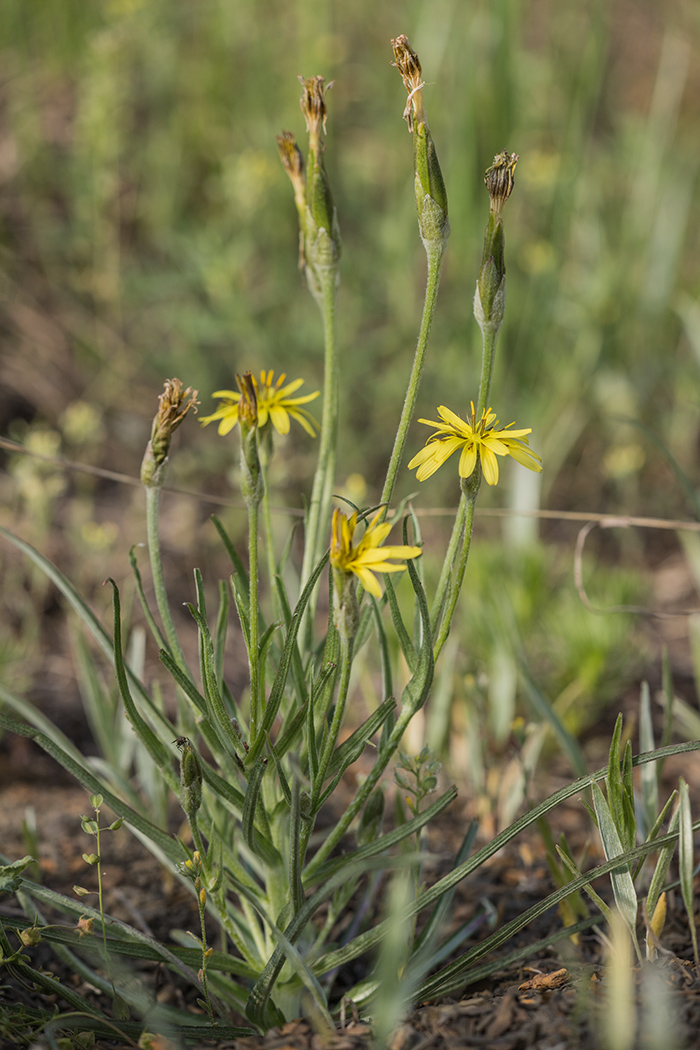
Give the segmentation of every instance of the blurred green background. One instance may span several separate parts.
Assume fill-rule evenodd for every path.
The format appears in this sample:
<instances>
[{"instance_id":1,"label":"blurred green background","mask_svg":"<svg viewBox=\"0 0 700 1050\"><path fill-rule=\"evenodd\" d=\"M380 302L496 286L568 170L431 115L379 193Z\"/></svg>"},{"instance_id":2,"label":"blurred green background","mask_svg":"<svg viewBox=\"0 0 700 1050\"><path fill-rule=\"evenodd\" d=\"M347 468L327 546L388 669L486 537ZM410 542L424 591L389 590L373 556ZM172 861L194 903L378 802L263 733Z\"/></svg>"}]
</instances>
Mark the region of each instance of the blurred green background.
<instances>
[{"instance_id":1,"label":"blurred green background","mask_svg":"<svg viewBox=\"0 0 700 1050\"><path fill-rule=\"evenodd\" d=\"M175 374L207 395L246 368L275 367L320 386L320 330L316 311L296 272L296 221L290 189L276 154L275 135L284 127L305 138L296 76L320 73L336 83L330 95L327 159L345 243L338 317L343 361L342 474L360 470L374 487L381 478L415 342L425 268L414 216L410 138L401 119L405 91L391 63L390 37L406 31L423 64L428 112L448 187L452 233L421 402L423 415L445 400L459 412L474 394L478 377L477 337L471 303L487 209L482 172L502 147L521 153L515 192L507 211L508 307L492 394L500 417L534 426L534 445L546 457L545 500L607 509L659 510L652 479L665 470L644 434L618 421L629 416L653 427L692 475L696 464L700 330L697 172L700 161L700 9L696 3L586 2L314 2L203 0L4 0L1 35L2 418L5 434L15 416L56 426L76 399L94 406L119 445L109 464L132 473L139 461L145 424L163 378ZM309 472L290 465L292 486ZM448 496L454 486L447 481L430 493ZM213 444L208 431L187 445Z\"/></svg>"},{"instance_id":2,"label":"blurred green background","mask_svg":"<svg viewBox=\"0 0 700 1050\"><path fill-rule=\"evenodd\" d=\"M478 387L480 343L471 304L488 208L482 172L504 147L521 155L506 216L508 301L491 400L502 422L533 427L532 445L545 459L541 487L487 491L481 503L688 517L694 511L664 449L696 487L700 413L700 249L698 179L700 160L700 5L690 0L586 0L577 3L548 0L296 0L4 0L0 33L0 433L42 451L136 475L163 379L176 375L199 390L205 415L214 389L233 386L233 373L271 367L321 388L322 337L318 313L297 271L297 226L291 188L278 159L275 135L286 128L305 140L297 77L319 74L336 83L329 95L327 158L344 247L338 307L342 402L338 490L353 473L363 475L369 503L378 497L413 354L422 301L425 265L415 217L411 140L402 117L406 93L392 62L390 38L405 32L422 61L428 115L447 184L452 229L418 413L432 418L439 403L463 413ZM64 523L83 579L99 575L107 551L123 552L140 534L122 520L141 499L115 484L68 477L4 453L3 520L55 553L57 523ZM172 483L235 496L230 484L237 446L189 423L178 435ZM276 502L299 507L310 488L314 448L297 427L275 459ZM212 507L182 500L166 525L166 545L185 548ZM454 473L445 470L421 487L418 510L457 503ZM517 558L499 572L532 595L531 571ZM499 570L487 558L474 577L488 590ZM397 495L417 491L415 477L404 470ZM415 423L408 452L420 448L428 431ZM621 641L610 631L604 643L619 663ZM636 541L652 557L657 538ZM559 668L556 690L567 687Z\"/></svg>"}]
</instances>

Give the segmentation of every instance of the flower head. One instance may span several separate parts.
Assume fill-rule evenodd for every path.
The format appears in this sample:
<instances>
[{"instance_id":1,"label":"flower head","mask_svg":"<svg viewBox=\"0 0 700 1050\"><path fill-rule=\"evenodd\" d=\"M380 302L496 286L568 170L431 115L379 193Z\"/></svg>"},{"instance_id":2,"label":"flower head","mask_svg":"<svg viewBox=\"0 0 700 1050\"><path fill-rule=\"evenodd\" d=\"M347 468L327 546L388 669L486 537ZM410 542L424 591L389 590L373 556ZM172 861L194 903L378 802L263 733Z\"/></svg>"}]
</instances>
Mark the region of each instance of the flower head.
<instances>
[{"instance_id":1,"label":"flower head","mask_svg":"<svg viewBox=\"0 0 700 1050\"><path fill-rule=\"evenodd\" d=\"M319 396L319 391L298 397L291 396L303 383L303 379L297 379L285 385L286 376L284 372L274 383L274 370L262 370L259 382L254 376L250 376L257 403L257 428L263 428L270 421L280 435L288 434L290 427L290 417L298 421L310 436L314 437L317 422L311 414L299 407ZM223 404L211 415L200 420L203 426L215 421L219 421L218 432L222 435L227 434L235 427L242 415L240 392L229 390L219 390L212 395L216 398L222 399Z\"/></svg>"},{"instance_id":2,"label":"flower head","mask_svg":"<svg viewBox=\"0 0 700 1050\"><path fill-rule=\"evenodd\" d=\"M420 233L426 248L437 245L442 250L449 235L448 206L446 190L433 139L428 125L423 97L424 84L419 58L404 34L391 41L395 59L394 63L402 78L408 97L403 116L414 139L414 184Z\"/></svg>"},{"instance_id":3,"label":"flower head","mask_svg":"<svg viewBox=\"0 0 700 1050\"><path fill-rule=\"evenodd\" d=\"M498 456L512 456L517 462L531 470L538 472L542 469L540 457L530 449L527 435L531 433L531 428L511 430L512 424L500 430L495 413L489 408L484 411L480 420L476 421L473 401L471 407L471 421L465 421L445 406L438 406L438 412L442 421L419 419L421 423L438 428L435 433L430 436L426 444L413 458L408 465L410 469L417 468L417 480L422 481L430 477L455 451L460 450L459 475L463 478L471 477L479 458L484 477L489 485L497 484L499 477Z\"/></svg>"},{"instance_id":4,"label":"flower head","mask_svg":"<svg viewBox=\"0 0 700 1050\"><path fill-rule=\"evenodd\" d=\"M141 468L141 481L146 486L151 487L162 483L173 432L179 427L190 410L196 411L199 403L197 399L198 392L190 387L185 388L179 379L175 378L165 382L163 393L159 395L159 408L152 425L151 434Z\"/></svg>"},{"instance_id":5,"label":"flower head","mask_svg":"<svg viewBox=\"0 0 700 1050\"><path fill-rule=\"evenodd\" d=\"M500 216L503 212L503 208L512 191L514 184L514 172L520 155L504 151L494 157L493 163L485 173L484 180L489 194L491 210Z\"/></svg>"},{"instance_id":6,"label":"flower head","mask_svg":"<svg viewBox=\"0 0 700 1050\"><path fill-rule=\"evenodd\" d=\"M403 34L391 41L392 47L396 61L393 63L401 75L408 94L408 99L403 116L407 122L409 131L414 132L414 118L421 122L425 122L425 116L422 93L425 84L422 78L421 65L417 54L411 47L407 37Z\"/></svg>"},{"instance_id":7,"label":"flower head","mask_svg":"<svg viewBox=\"0 0 700 1050\"><path fill-rule=\"evenodd\" d=\"M336 508L333 515L330 560L335 571L346 576L353 574L359 579L365 590L377 598L381 598L381 590L374 573L395 573L405 571L406 566L395 562L418 557L422 553L420 547L404 545L380 546L391 530L391 523L380 522L381 510L374 516L357 545L352 544L358 516L356 512L348 517Z\"/></svg>"}]
</instances>

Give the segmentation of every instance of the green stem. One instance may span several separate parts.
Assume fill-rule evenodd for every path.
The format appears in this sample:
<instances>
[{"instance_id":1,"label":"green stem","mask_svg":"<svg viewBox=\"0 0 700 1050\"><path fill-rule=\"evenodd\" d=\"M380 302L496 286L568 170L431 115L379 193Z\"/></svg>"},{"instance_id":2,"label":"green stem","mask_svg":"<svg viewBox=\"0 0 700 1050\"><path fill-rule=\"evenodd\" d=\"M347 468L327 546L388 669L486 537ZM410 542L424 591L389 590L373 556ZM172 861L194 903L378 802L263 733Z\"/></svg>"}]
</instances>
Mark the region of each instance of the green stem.
<instances>
[{"instance_id":1,"label":"green stem","mask_svg":"<svg viewBox=\"0 0 700 1050\"><path fill-rule=\"evenodd\" d=\"M349 805L312 858L303 873L304 881L308 883L324 862L330 855L347 831L355 817L359 814L400 744L405 731L415 712L415 708L407 704L402 710L386 743L380 747L374 766Z\"/></svg>"},{"instance_id":2,"label":"green stem","mask_svg":"<svg viewBox=\"0 0 700 1050\"><path fill-rule=\"evenodd\" d=\"M336 703L332 721L323 745L323 750L314 779L311 803L312 812L314 811L322 794L327 773L342 725L350 681L355 639L340 635L341 651L340 657L341 671ZM309 838L314 824L310 821L302 826L300 838L301 865L305 856Z\"/></svg>"},{"instance_id":3,"label":"green stem","mask_svg":"<svg viewBox=\"0 0 700 1050\"><path fill-rule=\"evenodd\" d=\"M426 289L421 324L410 378L380 501L387 506L391 502L392 496L414 410L424 366L424 361L436 304L442 263L446 245L444 240L430 242L426 245L427 263ZM382 511L385 517L387 507Z\"/></svg>"},{"instance_id":4,"label":"green stem","mask_svg":"<svg viewBox=\"0 0 700 1050\"><path fill-rule=\"evenodd\" d=\"M303 589L326 545L325 540L328 530L331 495L335 472L338 424L338 368L335 326L335 274L329 274L324 282L322 298L317 301L322 314L324 331L324 371L323 404L319 453L306 524L305 546L302 566L301 585Z\"/></svg>"},{"instance_id":5,"label":"green stem","mask_svg":"<svg viewBox=\"0 0 700 1050\"><path fill-rule=\"evenodd\" d=\"M202 901L202 894L201 879L198 879L199 885L195 884L198 900L198 908L200 921L202 957L201 976L201 980L205 998L205 1002L210 1023L214 1023L213 1011L208 988L207 966L208 958L205 916L206 908L206 895Z\"/></svg>"},{"instance_id":6,"label":"green stem","mask_svg":"<svg viewBox=\"0 0 700 1050\"><path fill-rule=\"evenodd\" d=\"M276 597L275 578L277 570L275 561L273 535L272 530L268 480L268 466L265 457L261 455L260 460L264 487L264 491L262 503L263 517L262 523L265 548L265 555L271 591Z\"/></svg>"},{"instance_id":7,"label":"green stem","mask_svg":"<svg viewBox=\"0 0 700 1050\"><path fill-rule=\"evenodd\" d=\"M501 324L490 323L482 326L482 366L476 417L478 421L488 406L493 368L496 344Z\"/></svg>"},{"instance_id":8,"label":"green stem","mask_svg":"<svg viewBox=\"0 0 700 1050\"><path fill-rule=\"evenodd\" d=\"M146 496L147 539L154 589L157 603L171 655L185 675L192 679L175 629L170 609L164 578L158 530L160 491L160 486L145 486Z\"/></svg>"},{"instance_id":9,"label":"green stem","mask_svg":"<svg viewBox=\"0 0 700 1050\"><path fill-rule=\"evenodd\" d=\"M432 628L434 636L440 631L435 643L434 654L436 659L448 636L451 621L462 584L470 548L473 527L475 503L481 481L480 465L476 465L479 473L478 483L471 483L475 490L473 495L463 490L433 603ZM481 325L482 341L482 362L476 418L480 420L488 404L492 377L496 344L501 322ZM453 568L461 540L462 550L457 575L453 578ZM446 600L449 604L445 610Z\"/></svg>"},{"instance_id":10,"label":"green stem","mask_svg":"<svg viewBox=\"0 0 700 1050\"><path fill-rule=\"evenodd\" d=\"M475 506L481 480L480 467L477 466L478 478L476 482L472 482L473 475L468 481L472 483L469 491L463 492L460 508L464 505L464 526L461 551L456 573L450 577L450 584L445 611L441 620L439 632L434 644L434 659L437 659L448 637L452 620L463 582L470 549L473 530Z\"/></svg>"},{"instance_id":11,"label":"green stem","mask_svg":"<svg viewBox=\"0 0 700 1050\"><path fill-rule=\"evenodd\" d=\"M255 742L261 720L260 675L259 662L259 612L258 595L259 575L258 542L259 502L255 498L248 500L248 521L249 585L249 645L250 693L250 729L251 745Z\"/></svg>"},{"instance_id":12,"label":"green stem","mask_svg":"<svg viewBox=\"0 0 700 1050\"><path fill-rule=\"evenodd\" d=\"M351 674L354 645L354 639L349 639L341 634L341 673L336 703L331 726L326 738L314 785L312 805L317 802L323 790L323 786L332 755L335 748L343 720Z\"/></svg>"},{"instance_id":13,"label":"green stem","mask_svg":"<svg viewBox=\"0 0 700 1050\"><path fill-rule=\"evenodd\" d=\"M463 535L466 516L466 497L462 494L456 515L450 539L443 563L442 569L434 599L431 621L432 637L436 636L444 611L444 606L450 583L455 560L461 539Z\"/></svg>"}]
</instances>

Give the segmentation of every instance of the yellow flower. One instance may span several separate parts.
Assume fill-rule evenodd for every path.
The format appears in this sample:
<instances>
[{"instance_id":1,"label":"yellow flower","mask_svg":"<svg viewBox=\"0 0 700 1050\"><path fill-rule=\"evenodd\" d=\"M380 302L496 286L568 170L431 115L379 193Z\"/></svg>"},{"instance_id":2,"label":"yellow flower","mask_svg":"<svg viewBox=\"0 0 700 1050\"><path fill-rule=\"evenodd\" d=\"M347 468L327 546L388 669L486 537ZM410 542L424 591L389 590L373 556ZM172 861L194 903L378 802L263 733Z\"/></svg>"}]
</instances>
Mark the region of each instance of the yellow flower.
<instances>
[{"instance_id":1,"label":"yellow flower","mask_svg":"<svg viewBox=\"0 0 700 1050\"><path fill-rule=\"evenodd\" d=\"M381 590L377 580L373 573L395 573L405 571L406 566L393 563L390 559L404 560L417 557L422 553L420 547L404 545L392 545L379 548L393 526L386 522L379 523L381 509L374 517L367 527L358 545L353 546L353 538L358 516L355 511L349 518L336 508L333 515L330 558L333 568L346 575L354 574L360 581L365 590L377 598L381 598Z\"/></svg>"},{"instance_id":2,"label":"yellow flower","mask_svg":"<svg viewBox=\"0 0 700 1050\"><path fill-rule=\"evenodd\" d=\"M498 419L490 408L486 409L477 424L473 402L471 402L471 422L466 422L445 406L437 407L442 422L420 418L421 423L438 428L429 438L427 443L413 458L408 465L409 469L417 468L417 480L422 481L428 478L456 451L460 449L459 473L462 478L469 478L474 470L479 456L485 480L490 485L495 485L500 477L497 456L512 456L517 462L531 470L538 472L542 470L540 457L529 448L529 442L526 436L531 433L531 428L511 430L512 423L506 428L498 429Z\"/></svg>"},{"instance_id":3,"label":"yellow flower","mask_svg":"<svg viewBox=\"0 0 700 1050\"><path fill-rule=\"evenodd\" d=\"M282 374L274 384L274 370L262 370L259 381L252 377L257 399L257 420L259 429L264 427L269 420L280 435L288 434L290 427L290 417L298 421L310 436L314 438L318 424L312 415L298 406L313 400L320 395L319 391L298 397L290 397L303 383L304 379L297 379L285 385L286 374ZM214 393L213 397L222 399L223 403L212 415L201 419L203 426L219 420L218 434L224 435L230 432L239 420L239 403L241 396L240 392L229 390L221 390Z\"/></svg>"}]
</instances>

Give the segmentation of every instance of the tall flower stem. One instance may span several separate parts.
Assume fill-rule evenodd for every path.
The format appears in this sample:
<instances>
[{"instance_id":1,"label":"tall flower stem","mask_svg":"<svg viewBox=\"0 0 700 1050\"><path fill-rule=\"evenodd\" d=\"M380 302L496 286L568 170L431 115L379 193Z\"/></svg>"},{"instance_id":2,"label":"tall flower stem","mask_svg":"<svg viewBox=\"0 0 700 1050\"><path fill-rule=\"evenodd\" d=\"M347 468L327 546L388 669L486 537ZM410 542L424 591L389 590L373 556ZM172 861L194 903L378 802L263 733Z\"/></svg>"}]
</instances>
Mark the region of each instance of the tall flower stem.
<instances>
[{"instance_id":1,"label":"tall flower stem","mask_svg":"<svg viewBox=\"0 0 700 1050\"><path fill-rule=\"evenodd\" d=\"M336 464L338 424L338 365L336 343L335 309L336 287L335 273L329 272L323 281L317 301L323 318L324 338L324 369L323 402L319 454L307 518L304 553L301 578L301 589L305 586L325 546L324 539L328 532L330 517L330 504Z\"/></svg>"},{"instance_id":2,"label":"tall flower stem","mask_svg":"<svg viewBox=\"0 0 700 1050\"><path fill-rule=\"evenodd\" d=\"M255 742L261 720L260 699L259 638L259 607L258 602L259 580L258 537L259 515L259 501L251 498L248 502L248 543L249 565L249 630L248 649L250 676L250 729L251 745Z\"/></svg>"},{"instance_id":3,"label":"tall flower stem","mask_svg":"<svg viewBox=\"0 0 700 1050\"><path fill-rule=\"evenodd\" d=\"M478 420L488 406L493 369L495 351L500 325L489 324L482 327L482 365L476 417Z\"/></svg>"},{"instance_id":4,"label":"tall flower stem","mask_svg":"<svg viewBox=\"0 0 700 1050\"><path fill-rule=\"evenodd\" d=\"M311 804L313 810L323 792L324 783L342 725L351 676L354 647L354 637L349 637L340 631L341 652L340 659L340 678L335 707L331 724L326 736L314 781ZM313 822L308 822L302 826L300 841L301 865L305 856L309 838L313 829Z\"/></svg>"},{"instance_id":5,"label":"tall flower stem","mask_svg":"<svg viewBox=\"0 0 700 1050\"><path fill-rule=\"evenodd\" d=\"M452 573L460 542L463 536L466 518L466 497L462 494L453 525L449 543L447 548L434 598L431 619L432 637L436 637L444 614L448 591L451 581Z\"/></svg>"},{"instance_id":6,"label":"tall flower stem","mask_svg":"<svg viewBox=\"0 0 700 1050\"><path fill-rule=\"evenodd\" d=\"M470 489L463 492L458 515L463 524L457 532L458 523L456 519L453 536L462 536L461 549L455 575L447 574L450 585L446 597L446 603L433 650L436 661L448 637L452 620L463 582L470 550L474 520L475 506L481 479L480 469L466 481ZM446 557L445 564L449 563Z\"/></svg>"},{"instance_id":7,"label":"tall flower stem","mask_svg":"<svg viewBox=\"0 0 700 1050\"><path fill-rule=\"evenodd\" d=\"M446 245L446 240L434 240L426 244L427 262L427 275L425 296L421 324L410 378L380 501L386 505L390 504L416 402L424 366L424 362L437 299L441 269ZM387 513L385 505L383 516Z\"/></svg>"},{"instance_id":8,"label":"tall flower stem","mask_svg":"<svg viewBox=\"0 0 700 1050\"><path fill-rule=\"evenodd\" d=\"M445 557L433 604L432 627L435 636L434 659L438 656L448 637L452 619L463 581L470 549L476 501L481 481L480 466L475 473L478 478L477 483L470 477L464 486ZM480 419L487 406L492 377L496 343L501 324L482 325L482 363L476 417ZM453 571L461 541L461 550L456 576Z\"/></svg>"},{"instance_id":9,"label":"tall flower stem","mask_svg":"<svg viewBox=\"0 0 700 1050\"><path fill-rule=\"evenodd\" d=\"M384 771L400 745L407 726L415 714L415 708L408 703L403 708L386 743L381 746L371 771L355 795L352 801L316 851L303 873L305 881L311 879L339 843L349 828L356 816L358 816L380 779Z\"/></svg>"},{"instance_id":10,"label":"tall flower stem","mask_svg":"<svg viewBox=\"0 0 700 1050\"><path fill-rule=\"evenodd\" d=\"M181 670L190 678L190 674L176 631L172 617L165 584L159 536L159 512L161 488L157 484L146 487L146 510L147 538L150 563L156 600L169 648L173 657Z\"/></svg>"},{"instance_id":11,"label":"tall flower stem","mask_svg":"<svg viewBox=\"0 0 700 1050\"><path fill-rule=\"evenodd\" d=\"M270 587L277 603L277 592L275 586L275 578L277 569L275 559L269 495L268 474L268 464L265 457L261 455L260 459L264 490L262 502L262 522L265 550L265 557Z\"/></svg>"}]
</instances>

